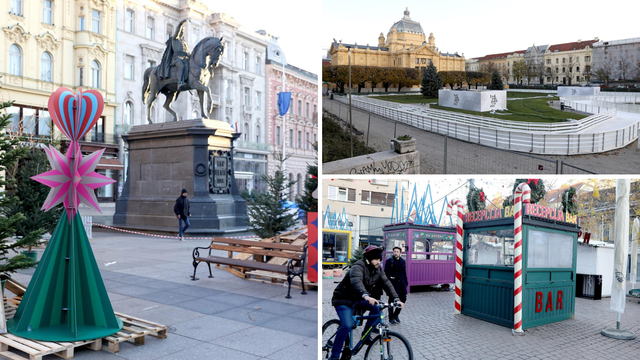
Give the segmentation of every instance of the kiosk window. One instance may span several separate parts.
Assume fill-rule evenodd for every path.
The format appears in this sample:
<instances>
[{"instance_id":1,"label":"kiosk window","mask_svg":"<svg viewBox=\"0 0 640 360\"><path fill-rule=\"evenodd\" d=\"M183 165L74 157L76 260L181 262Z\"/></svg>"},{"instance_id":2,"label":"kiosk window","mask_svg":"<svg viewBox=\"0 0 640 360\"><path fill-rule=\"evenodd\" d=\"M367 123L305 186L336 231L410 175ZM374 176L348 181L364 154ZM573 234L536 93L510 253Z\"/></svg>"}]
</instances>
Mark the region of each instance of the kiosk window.
<instances>
[{"instance_id":1,"label":"kiosk window","mask_svg":"<svg viewBox=\"0 0 640 360\"><path fill-rule=\"evenodd\" d=\"M406 231L399 231L395 232L386 233L385 239L386 251L393 252L393 247L399 247L403 250L403 254L406 250L405 244L406 240Z\"/></svg>"},{"instance_id":2,"label":"kiosk window","mask_svg":"<svg viewBox=\"0 0 640 360\"><path fill-rule=\"evenodd\" d=\"M573 236L566 234L533 230L529 230L527 264L528 268L573 268Z\"/></svg>"},{"instance_id":3,"label":"kiosk window","mask_svg":"<svg viewBox=\"0 0 640 360\"><path fill-rule=\"evenodd\" d=\"M432 259L437 260L454 260L454 248L453 241L442 241L431 241L431 247L430 251L433 253L446 253L441 255L432 255Z\"/></svg>"},{"instance_id":4,"label":"kiosk window","mask_svg":"<svg viewBox=\"0 0 640 360\"><path fill-rule=\"evenodd\" d=\"M349 242L349 234L343 233L323 233L323 261L332 262L343 262L347 261Z\"/></svg>"},{"instance_id":5,"label":"kiosk window","mask_svg":"<svg viewBox=\"0 0 640 360\"><path fill-rule=\"evenodd\" d=\"M486 265L513 266L514 248L513 250L514 240L514 229L508 229L506 230L498 230L470 232L468 236L467 251L467 256L466 263L472 265Z\"/></svg>"}]
</instances>

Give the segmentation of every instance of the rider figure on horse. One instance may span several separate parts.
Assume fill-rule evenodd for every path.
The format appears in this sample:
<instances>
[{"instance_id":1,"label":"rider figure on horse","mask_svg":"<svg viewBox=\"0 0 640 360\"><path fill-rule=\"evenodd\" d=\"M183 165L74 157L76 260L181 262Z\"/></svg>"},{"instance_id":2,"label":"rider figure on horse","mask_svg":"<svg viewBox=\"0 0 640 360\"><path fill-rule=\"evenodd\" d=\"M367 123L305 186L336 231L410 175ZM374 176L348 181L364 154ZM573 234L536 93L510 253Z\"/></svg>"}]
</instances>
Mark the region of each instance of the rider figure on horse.
<instances>
[{"instance_id":1,"label":"rider figure on horse","mask_svg":"<svg viewBox=\"0 0 640 360\"><path fill-rule=\"evenodd\" d=\"M170 37L166 42L166 47L159 70L159 78L171 78L171 67L175 65L178 78L178 90L185 87L188 76L188 70L189 50L184 38L184 28L188 19L185 19L180 22L173 36Z\"/></svg>"}]
</instances>

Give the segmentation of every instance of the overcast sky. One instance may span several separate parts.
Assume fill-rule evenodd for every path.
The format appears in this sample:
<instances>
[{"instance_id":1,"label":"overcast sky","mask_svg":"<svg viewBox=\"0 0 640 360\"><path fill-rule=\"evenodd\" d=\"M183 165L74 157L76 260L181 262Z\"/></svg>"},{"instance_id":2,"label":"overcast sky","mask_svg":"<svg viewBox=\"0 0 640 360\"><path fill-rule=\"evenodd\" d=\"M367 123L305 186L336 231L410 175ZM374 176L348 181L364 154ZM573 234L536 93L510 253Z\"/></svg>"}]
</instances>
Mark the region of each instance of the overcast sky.
<instances>
[{"instance_id":1,"label":"overcast sky","mask_svg":"<svg viewBox=\"0 0 640 360\"><path fill-rule=\"evenodd\" d=\"M321 31L321 17L319 13L320 0L305 2L289 0L265 1L248 0L236 1L226 1L202 0L215 12L221 12L230 15L245 28L251 31L264 30L273 35L279 37L278 42L284 52L288 63L316 74L320 74L321 64L321 59L318 55L318 51L321 47L320 35Z\"/></svg>"},{"instance_id":2,"label":"overcast sky","mask_svg":"<svg viewBox=\"0 0 640 360\"><path fill-rule=\"evenodd\" d=\"M522 50L533 45L548 45L598 38L602 40L616 40L639 37L638 16L640 12L640 0L583 1L539 0L534 2L505 0L467 0L441 1L407 0L397 3L379 0L322 0L322 49L325 56L333 38L348 43L377 46L379 33L383 32L385 37L393 24L402 18L405 7L409 8L411 19L420 22L427 36L433 31L436 45L441 52L462 52L467 59L491 54Z\"/></svg>"}]
</instances>

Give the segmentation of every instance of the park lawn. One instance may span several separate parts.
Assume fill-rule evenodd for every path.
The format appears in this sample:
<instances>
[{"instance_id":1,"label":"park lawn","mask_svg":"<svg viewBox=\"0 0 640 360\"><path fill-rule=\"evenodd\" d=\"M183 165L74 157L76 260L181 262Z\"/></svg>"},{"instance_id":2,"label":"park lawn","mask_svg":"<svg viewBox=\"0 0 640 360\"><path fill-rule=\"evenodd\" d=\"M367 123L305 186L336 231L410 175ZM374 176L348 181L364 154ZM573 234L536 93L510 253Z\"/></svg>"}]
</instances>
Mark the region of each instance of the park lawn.
<instances>
[{"instance_id":1,"label":"park lawn","mask_svg":"<svg viewBox=\"0 0 640 360\"><path fill-rule=\"evenodd\" d=\"M581 119L588 116L574 113L565 112L551 108L546 102L550 100L558 101L557 97L553 98L526 99L518 100L511 100L507 102L508 112L512 115L498 115L487 112L479 112L457 109L435 105L430 105L431 108L436 109L489 117L507 120L529 122L540 122L547 123L565 121L569 118L576 119Z\"/></svg>"},{"instance_id":2,"label":"park lawn","mask_svg":"<svg viewBox=\"0 0 640 360\"><path fill-rule=\"evenodd\" d=\"M370 98L393 102L409 104L414 103L418 104L427 103L437 103L437 98L428 97L428 98L421 95L392 95L390 96L369 96Z\"/></svg>"},{"instance_id":3,"label":"park lawn","mask_svg":"<svg viewBox=\"0 0 640 360\"><path fill-rule=\"evenodd\" d=\"M514 90L512 91L508 91L507 94L507 98L523 98L540 97L544 97L548 95L544 93L519 92L518 92Z\"/></svg>"}]
</instances>

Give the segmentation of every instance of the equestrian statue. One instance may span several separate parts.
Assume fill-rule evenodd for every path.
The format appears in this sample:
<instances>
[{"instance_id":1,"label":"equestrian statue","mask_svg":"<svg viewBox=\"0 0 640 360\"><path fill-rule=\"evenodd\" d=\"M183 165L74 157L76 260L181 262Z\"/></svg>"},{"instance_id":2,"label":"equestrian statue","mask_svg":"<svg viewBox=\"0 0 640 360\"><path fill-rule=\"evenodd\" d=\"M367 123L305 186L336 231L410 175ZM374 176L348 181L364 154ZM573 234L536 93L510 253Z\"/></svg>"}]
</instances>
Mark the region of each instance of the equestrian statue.
<instances>
[{"instance_id":1,"label":"equestrian statue","mask_svg":"<svg viewBox=\"0 0 640 360\"><path fill-rule=\"evenodd\" d=\"M224 45L221 38L211 37L206 37L196 44L191 55L184 39L185 26L188 19L181 21L173 35L166 42L167 46L163 55L161 63L157 66L147 68L144 74L143 96L143 102L147 107L147 122L152 125L151 114L154 103L159 93L165 95L166 99L163 107L173 116L175 122L179 119L171 106L182 91L196 90L199 96L202 118L209 119L208 114L213 111L213 102L210 88L207 86L210 80L214 75L214 68L217 67L224 52ZM204 106L204 96L205 92L207 96L208 106L206 112Z\"/></svg>"}]
</instances>

